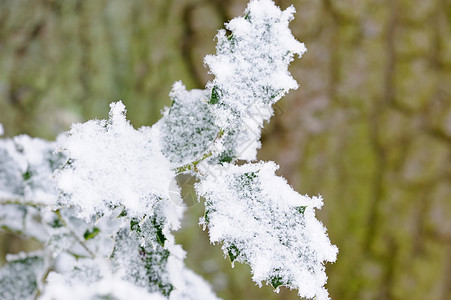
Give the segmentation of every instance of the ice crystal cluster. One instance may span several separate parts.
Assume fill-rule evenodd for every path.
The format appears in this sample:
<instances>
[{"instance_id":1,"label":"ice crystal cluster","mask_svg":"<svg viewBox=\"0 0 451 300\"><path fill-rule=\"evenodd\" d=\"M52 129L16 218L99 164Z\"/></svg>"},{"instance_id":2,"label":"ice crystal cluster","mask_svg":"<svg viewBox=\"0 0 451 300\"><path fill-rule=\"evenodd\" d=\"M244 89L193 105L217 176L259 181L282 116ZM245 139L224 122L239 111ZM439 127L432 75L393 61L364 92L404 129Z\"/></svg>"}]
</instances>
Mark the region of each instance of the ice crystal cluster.
<instances>
[{"instance_id":1,"label":"ice crystal cluster","mask_svg":"<svg viewBox=\"0 0 451 300\"><path fill-rule=\"evenodd\" d=\"M297 289L300 297L328 299L324 262L336 261L337 248L331 244L323 226L315 217L315 210L322 207L322 198L299 195L283 178L274 174L278 167L274 162L255 162L263 123L273 115L272 105L297 84L288 71L288 66L295 56L301 56L307 49L292 36L288 24L293 17L294 7L282 11L270 0L252 0L242 17L235 18L225 25L230 33L220 29L217 36L217 54L205 57L205 63L215 77L204 90L187 91L181 82L175 83L170 94L172 105L164 110L161 120L152 126L136 129L126 120L126 108L121 102L111 103L109 120L94 120L72 126L71 130L57 137L56 143L23 136L0 140L0 226L4 230L37 240L42 246L42 250L7 257L7 264L0 269L0 299L216 299L211 287L201 278L184 266L185 251L175 241L172 232L178 229L185 208L177 204L181 203L180 188L174 183L178 175L193 176L198 182L195 187L198 199L205 204L205 215L199 222L208 231L211 243L220 245L231 261L250 264L254 282L271 284L277 292L281 286Z\"/></svg>"}]
</instances>

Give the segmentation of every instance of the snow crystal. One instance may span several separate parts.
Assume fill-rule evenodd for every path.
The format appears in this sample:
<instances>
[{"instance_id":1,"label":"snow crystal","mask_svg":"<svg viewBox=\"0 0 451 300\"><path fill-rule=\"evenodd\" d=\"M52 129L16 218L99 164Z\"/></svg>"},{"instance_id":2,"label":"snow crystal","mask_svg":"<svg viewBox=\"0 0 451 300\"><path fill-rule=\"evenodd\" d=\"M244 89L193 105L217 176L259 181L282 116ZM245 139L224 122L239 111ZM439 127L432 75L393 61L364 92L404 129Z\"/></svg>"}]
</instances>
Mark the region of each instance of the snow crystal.
<instances>
[{"instance_id":1,"label":"snow crystal","mask_svg":"<svg viewBox=\"0 0 451 300\"><path fill-rule=\"evenodd\" d=\"M153 208L158 201L169 198L169 185L175 175L171 170L171 166L168 160L161 154L159 142L160 138L158 125L151 128L145 127L135 130L125 118L125 107L121 101L110 105L111 109L109 120L94 120L81 124L75 124L67 134L58 140L58 146L69 159L63 169L57 173L57 180L58 186L66 195L61 198L61 202L70 205L74 205L80 208L80 215L86 218L96 213L101 213L109 211L111 207L123 205L132 215L140 216L147 214L152 214Z\"/></svg>"},{"instance_id":2,"label":"snow crystal","mask_svg":"<svg viewBox=\"0 0 451 300\"><path fill-rule=\"evenodd\" d=\"M322 206L322 200L318 197L311 198L297 194L284 179L275 175L277 167L274 163L259 163L240 166L226 166L212 170L210 175L205 178L198 184L197 189L200 195L206 198L206 214L201 223L208 226L211 243L221 242L224 253L229 255L232 261L245 262L251 266L254 282L268 281L276 288L280 285L298 289L300 296L311 298L327 299L327 292L323 287L327 278L322 261L336 261L337 248L331 245L323 226L315 217L314 209Z\"/></svg>"}]
</instances>

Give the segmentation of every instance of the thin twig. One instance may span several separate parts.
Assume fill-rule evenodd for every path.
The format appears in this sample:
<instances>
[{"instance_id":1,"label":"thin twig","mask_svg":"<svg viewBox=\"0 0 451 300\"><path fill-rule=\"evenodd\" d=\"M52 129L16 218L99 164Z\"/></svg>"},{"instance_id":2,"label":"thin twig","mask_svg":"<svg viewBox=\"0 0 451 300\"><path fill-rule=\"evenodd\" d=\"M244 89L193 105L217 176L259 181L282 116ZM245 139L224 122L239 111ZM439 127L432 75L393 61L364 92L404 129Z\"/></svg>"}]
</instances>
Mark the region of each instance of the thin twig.
<instances>
[{"instance_id":1,"label":"thin twig","mask_svg":"<svg viewBox=\"0 0 451 300\"><path fill-rule=\"evenodd\" d=\"M61 214L59 209L55 211L55 213L58 217L58 218L64 226L68 229L70 233L77 242L89 253L92 258L95 258L95 255L86 245L76 234L63 218Z\"/></svg>"},{"instance_id":2,"label":"thin twig","mask_svg":"<svg viewBox=\"0 0 451 300\"><path fill-rule=\"evenodd\" d=\"M28 201L23 198L17 198L13 199L0 199L0 205L16 205L29 206L37 208L47 207L48 205L44 203L43 203Z\"/></svg>"}]
</instances>

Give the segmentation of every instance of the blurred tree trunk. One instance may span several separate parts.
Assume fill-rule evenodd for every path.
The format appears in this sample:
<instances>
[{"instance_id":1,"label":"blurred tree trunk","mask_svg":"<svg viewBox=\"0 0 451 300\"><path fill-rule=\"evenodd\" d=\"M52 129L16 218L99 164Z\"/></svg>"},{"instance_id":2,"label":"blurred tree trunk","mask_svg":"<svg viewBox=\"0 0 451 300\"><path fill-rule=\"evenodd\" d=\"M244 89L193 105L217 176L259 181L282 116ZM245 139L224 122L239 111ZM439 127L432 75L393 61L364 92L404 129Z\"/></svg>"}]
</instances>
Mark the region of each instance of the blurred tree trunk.
<instances>
[{"instance_id":1,"label":"blurred tree trunk","mask_svg":"<svg viewBox=\"0 0 451 300\"><path fill-rule=\"evenodd\" d=\"M109 102L121 100L127 105L131 122L137 127L154 123L160 117L160 111L169 101L167 96L174 81L181 80L190 88L202 88L206 80L206 72L201 72L203 55L214 52L213 38L217 29L221 27L223 16L218 14L215 6L207 2L187 1L61 1L47 0L35 1L0 1L0 119L7 134L11 136L22 133L49 138L53 138L63 130L67 130L72 122L107 116ZM194 35L189 32L198 31L201 27L202 35ZM194 46L198 42L202 44L201 48Z\"/></svg>"},{"instance_id":2,"label":"blurred tree trunk","mask_svg":"<svg viewBox=\"0 0 451 300\"><path fill-rule=\"evenodd\" d=\"M305 42L309 51L290 68L301 85L300 90L292 92L277 105L276 115L264 132L260 159L274 160L282 166L280 172L301 193L322 194L326 201L320 216L329 230L330 239L341 248L337 263L327 266L329 278L328 288L333 299L451 299L451 1L359 0L285 0L275 2L284 8L292 3L299 11L291 27L298 39ZM0 120L9 136L23 133L53 139L57 133L68 129L72 122L106 117L109 102L121 100L127 105L129 118L134 126L151 125L159 118L160 110L169 103L167 95L173 82L180 79L190 88L202 88L209 78L202 61L204 55L215 51L213 37L224 21L242 13L248 0L59 1L47 0L36 1L4 0L0 2ZM201 204L188 209L187 224L177 237L188 252L188 265L209 279L224 299L297 299L296 293L285 291L275 295L268 286L260 290L252 284L247 266L237 266L232 270L217 246L208 248L206 236L199 233L196 216L203 214Z\"/></svg>"},{"instance_id":3,"label":"blurred tree trunk","mask_svg":"<svg viewBox=\"0 0 451 300\"><path fill-rule=\"evenodd\" d=\"M325 0L320 1L295 1L299 13L292 27L310 51L292 69L301 84L300 92L291 94L283 103L283 112L266 132L261 159L274 159L281 164L281 171L299 191L310 194L322 194L326 201L321 215L328 228L331 239L340 249L337 263L327 267L329 278L328 286L333 299L451 299L451 84L451 1L339 1Z\"/></svg>"}]
</instances>

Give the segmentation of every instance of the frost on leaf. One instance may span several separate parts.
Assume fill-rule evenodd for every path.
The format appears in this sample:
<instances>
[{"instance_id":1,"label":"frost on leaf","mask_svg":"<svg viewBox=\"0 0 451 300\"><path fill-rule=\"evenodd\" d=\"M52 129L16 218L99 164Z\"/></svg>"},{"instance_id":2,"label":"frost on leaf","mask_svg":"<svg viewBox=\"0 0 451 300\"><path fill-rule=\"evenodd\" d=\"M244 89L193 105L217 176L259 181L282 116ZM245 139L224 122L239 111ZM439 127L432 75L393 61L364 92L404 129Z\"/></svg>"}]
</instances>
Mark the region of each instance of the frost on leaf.
<instances>
[{"instance_id":1,"label":"frost on leaf","mask_svg":"<svg viewBox=\"0 0 451 300\"><path fill-rule=\"evenodd\" d=\"M255 159L255 149L259 147L260 130L264 121L269 119L273 113L270 105L275 103L286 93L291 89L297 88L297 84L288 71L288 65L293 59L295 54L302 55L306 50L303 44L297 41L292 35L288 25L293 18L294 8L290 7L283 12L270 0L255 0L250 2L245 13L245 17L236 18L225 25L231 33L228 37L225 30L220 30L217 36L218 43L216 49L216 55L205 56L205 62L216 79L206 85L211 92L210 102L214 107L215 124L224 130L231 130L252 139L254 150L238 152L239 158L250 160Z\"/></svg>"},{"instance_id":2,"label":"frost on leaf","mask_svg":"<svg viewBox=\"0 0 451 300\"><path fill-rule=\"evenodd\" d=\"M0 269L0 299L33 299L36 291L38 279L41 275L41 270L44 264L44 260L40 255L34 254L30 254L29 256L23 255L13 256L7 257L7 264Z\"/></svg>"},{"instance_id":3,"label":"frost on leaf","mask_svg":"<svg viewBox=\"0 0 451 300\"><path fill-rule=\"evenodd\" d=\"M147 219L141 224L135 220L130 223L130 228L122 228L117 234L115 238L115 246L111 258L115 271L124 273L122 278L130 282L139 287L145 288L150 292L159 292L167 297L174 288L170 281L167 269L167 263L170 252L162 246L164 239L163 240L158 237L159 225L155 223L154 219ZM143 236L147 237L147 241L140 241Z\"/></svg>"},{"instance_id":4,"label":"frost on leaf","mask_svg":"<svg viewBox=\"0 0 451 300\"><path fill-rule=\"evenodd\" d=\"M221 164L231 162L237 159L255 160L257 152L261 145L259 141L263 123L273 115L272 105L291 89L297 88L297 84L288 71L288 65L293 60L295 55L302 55L306 50L303 44L296 40L288 27L289 21L293 18L294 8L290 7L283 12L270 0L254 0L249 4L244 17L235 18L225 26L232 33L227 36L225 30L220 30L217 36L217 53L206 57L205 62L216 79L208 83L206 91L194 90L188 92L180 82L176 83L171 93L173 104L166 112L162 120L162 145L169 160L179 166L198 161L207 155L209 164Z\"/></svg>"},{"instance_id":5,"label":"frost on leaf","mask_svg":"<svg viewBox=\"0 0 451 300\"><path fill-rule=\"evenodd\" d=\"M331 245L324 227L315 217L315 208L321 208L322 200L317 197L310 198L300 195L291 188L284 179L275 175L277 167L274 163L259 163L240 166L230 166L214 170L211 175L202 180L197 187L199 194L205 198L206 213L202 223L208 227L211 243L222 243L222 249L231 261L246 262L251 266L254 281L258 283L265 281L275 288L282 285L299 290L300 296L327 300L327 292L324 287L327 278L323 262L327 261L332 262L336 260L337 248Z\"/></svg>"},{"instance_id":6,"label":"frost on leaf","mask_svg":"<svg viewBox=\"0 0 451 300\"><path fill-rule=\"evenodd\" d=\"M45 219L49 212L46 206L50 207L56 203L57 195L57 190L52 177L53 171L59 167L64 159L61 154L54 154L55 143L24 135L20 135L12 139L0 139L0 225L2 229L34 238L44 243L48 238L48 233L41 221Z\"/></svg>"},{"instance_id":7,"label":"frost on leaf","mask_svg":"<svg viewBox=\"0 0 451 300\"><path fill-rule=\"evenodd\" d=\"M185 268L183 261L185 253L180 246L175 244L173 235L167 230L166 221L162 216L161 211L157 211L154 216L147 216L142 219L134 218L130 221L130 226L120 229L115 237L115 245L110 259L115 273L119 274L121 278L133 284L134 286L146 289L150 293L158 293L172 299L198 300L199 299L217 299L208 284L197 275L191 271Z\"/></svg>"},{"instance_id":8,"label":"frost on leaf","mask_svg":"<svg viewBox=\"0 0 451 300\"><path fill-rule=\"evenodd\" d=\"M75 124L67 134L59 140L58 146L68 157L67 163L57 174L58 186L64 194L60 197L61 203L68 205L74 205L80 209L80 215L86 218L96 213L106 213L113 207L121 205L132 215L141 216L145 214L151 214L156 203L169 197L169 185L174 174L171 170L169 161L161 154L159 142L159 128L155 126L151 128L145 127L135 130L125 118L125 106L120 102L112 103L109 120L94 120L81 124Z\"/></svg>"},{"instance_id":9,"label":"frost on leaf","mask_svg":"<svg viewBox=\"0 0 451 300\"><path fill-rule=\"evenodd\" d=\"M187 91L181 82L176 82L173 87L170 96L173 102L170 108L169 107L161 121L161 141L163 153L168 157L171 162L179 166L193 162L199 159L208 152L210 146L219 132L219 128L214 123L214 119L209 109L207 101L209 96L207 91L195 90Z\"/></svg>"},{"instance_id":10,"label":"frost on leaf","mask_svg":"<svg viewBox=\"0 0 451 300\"><path fill-rule=\"evenodd\" d=\"M0 200L17 203L33 202L34 205L38 205L53 204L56 199L56 187L52 180L52 172L60 166L63 159L62 154L53 154L54 150L55 144L38 138L32 138L26 135L21 135L11 139L0 139Z\"/></svg>"}]
</instances>

